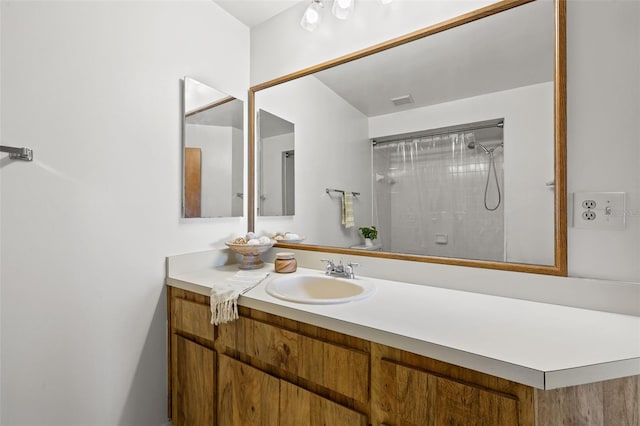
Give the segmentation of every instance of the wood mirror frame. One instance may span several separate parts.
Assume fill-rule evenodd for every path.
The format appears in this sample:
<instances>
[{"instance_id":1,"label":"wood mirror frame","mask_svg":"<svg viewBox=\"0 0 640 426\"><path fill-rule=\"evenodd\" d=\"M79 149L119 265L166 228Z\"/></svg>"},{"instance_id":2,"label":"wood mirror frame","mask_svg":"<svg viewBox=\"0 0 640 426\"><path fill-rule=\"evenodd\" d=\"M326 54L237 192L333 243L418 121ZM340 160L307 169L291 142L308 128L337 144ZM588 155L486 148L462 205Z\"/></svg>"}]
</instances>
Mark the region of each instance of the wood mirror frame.
<instances>
[{"instance_id":1,"label":"wood mirror frame","mask_svg":"<svg viewBox=\"0 0 640 426\"><path fill-rule=\"evenodd\" d=\"M384 252L375 252L344 248L315 245L278 243L276 247L352 255L472 267L562 276L567 276L567 210L566 187L566 0L555 0L554 105L554 128L555 222L554 265L543 265L489 261ZM255 231L255 217L256 175L255 171L256 151L256 133L255 94L261 90L377 53L520 6L537 0L505 0L376 45L269 81L250 88L248 100L249 112L249 138L248 159L249 169L248 192L248 231Z\"/></svg>"}]
</instances>

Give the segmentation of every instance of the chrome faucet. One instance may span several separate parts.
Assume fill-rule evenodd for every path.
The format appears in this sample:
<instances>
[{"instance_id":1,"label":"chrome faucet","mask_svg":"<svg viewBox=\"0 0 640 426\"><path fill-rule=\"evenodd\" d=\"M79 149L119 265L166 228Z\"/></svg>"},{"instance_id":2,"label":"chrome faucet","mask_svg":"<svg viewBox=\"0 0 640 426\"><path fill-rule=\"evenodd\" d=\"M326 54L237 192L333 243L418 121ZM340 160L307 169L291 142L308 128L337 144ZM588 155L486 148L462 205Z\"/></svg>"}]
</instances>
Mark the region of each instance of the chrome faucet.
<instances>
[{"instance_id":1,"label":"chrome faucet","mask_svg":"<svg viewBox=\"0 0 640 426\"><path fill-rule=\"evenodd\" d=\"M342 261L336 265L333 260L327 259L320 260L327 263L325 270L325 275L330 276L337 276L351 279L355 279L354 267L359 266L359 264L350 262L346 265L342 265Z\"/></svg>"}]
</instances>

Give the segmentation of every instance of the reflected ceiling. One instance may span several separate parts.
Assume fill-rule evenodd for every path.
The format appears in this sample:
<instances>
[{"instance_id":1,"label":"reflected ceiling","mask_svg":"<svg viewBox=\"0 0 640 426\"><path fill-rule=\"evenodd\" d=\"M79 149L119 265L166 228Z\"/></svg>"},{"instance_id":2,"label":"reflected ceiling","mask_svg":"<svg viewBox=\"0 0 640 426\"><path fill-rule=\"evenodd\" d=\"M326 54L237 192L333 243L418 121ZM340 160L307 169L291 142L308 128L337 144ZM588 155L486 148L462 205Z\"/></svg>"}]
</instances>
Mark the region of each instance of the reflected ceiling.
<instances>
[{"instance_id":1,"label":"reflected ceiling","mask_svg":"<svg viewBox=\"0 0 640 426\"><path fill-rule=\"evenodd\" d=\"M221 104L209 109L190 115L185 118L185 122L189 124L195 124L212 126L233 127L242 130L243 128L243 102L236 100Z\"/></svg>"},{"instance_id":2,"label":"reflected ceiling","mask_svg":"<svg viewBox=\"0 0 640 426\"><path fill-rule=\"evenodd\" d=\"M553 21L546 18L553 15L554 3L549 1L539 1L522 8L511 9L508 14L498 14L489 19L480 20L471 25L466 25L370 56L316 73L317 78L365 115L369 117L491 93L554 80L553 55L546 54L554 49L555 30ZM396 107L390 99L410 94L416 103ZM424 46L422 57L416 57L412 46L415 42ZM500 64L500 72L496 72L496 64ZM401 65L411 62L412 68Z\"/></svg>"}]
</instances>

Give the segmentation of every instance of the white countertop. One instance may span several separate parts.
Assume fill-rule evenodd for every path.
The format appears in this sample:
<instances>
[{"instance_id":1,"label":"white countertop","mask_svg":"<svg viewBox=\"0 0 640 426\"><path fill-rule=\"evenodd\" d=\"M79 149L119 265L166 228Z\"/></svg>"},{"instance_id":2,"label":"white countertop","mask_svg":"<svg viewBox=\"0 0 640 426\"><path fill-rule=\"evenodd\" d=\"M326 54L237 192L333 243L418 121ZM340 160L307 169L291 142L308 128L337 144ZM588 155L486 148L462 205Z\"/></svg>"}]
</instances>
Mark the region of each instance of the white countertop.
<instances>
[{"instance_id":1,"label":"white countertop","mask_svg":"<svg viewBox=\"0 0 640 426\"><path fill-rule=\"evenodd\" d=\"M272 297L264 291L268 281L282 275L274 273L272 264L266 264L264 271L272 271L267 279L238 299L240 305L337 331L542 389L551 389L640 374L640 317L596 311L400 282L361 277L375 284L376 292L367 299L343 304L316 305L288 302ZM223 280L237 272L237 264L200 269L167 276L168 285L208 295L213 283ZM316 270L299 268L298 273L323 273Z\"/></svg>"}]
</instances>

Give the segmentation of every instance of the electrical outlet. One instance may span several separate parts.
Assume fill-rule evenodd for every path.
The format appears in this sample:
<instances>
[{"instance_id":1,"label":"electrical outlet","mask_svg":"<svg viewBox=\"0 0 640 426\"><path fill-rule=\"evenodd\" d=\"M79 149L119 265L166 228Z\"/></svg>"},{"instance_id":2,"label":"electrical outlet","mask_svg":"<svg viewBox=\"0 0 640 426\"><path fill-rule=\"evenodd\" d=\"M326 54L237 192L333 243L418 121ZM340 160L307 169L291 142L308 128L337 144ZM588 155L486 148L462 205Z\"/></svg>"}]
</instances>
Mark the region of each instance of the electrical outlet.
<instances>
[{"instance_id":1,"label":"electrical outlet","mask_svg":"<svg viewBox=\"0 0 640 426\"><path fill-rule=\"evenodd\" d=\"M623 192L575 192L573 206L573 226L577 228L594 229L624 229L625 225L625 198L626 194Z\"/></svg>"}]
</instances>

